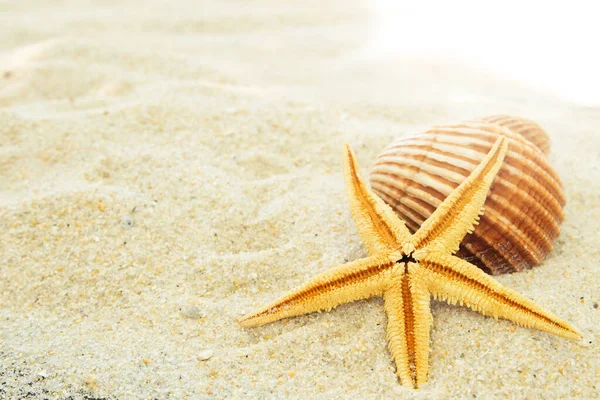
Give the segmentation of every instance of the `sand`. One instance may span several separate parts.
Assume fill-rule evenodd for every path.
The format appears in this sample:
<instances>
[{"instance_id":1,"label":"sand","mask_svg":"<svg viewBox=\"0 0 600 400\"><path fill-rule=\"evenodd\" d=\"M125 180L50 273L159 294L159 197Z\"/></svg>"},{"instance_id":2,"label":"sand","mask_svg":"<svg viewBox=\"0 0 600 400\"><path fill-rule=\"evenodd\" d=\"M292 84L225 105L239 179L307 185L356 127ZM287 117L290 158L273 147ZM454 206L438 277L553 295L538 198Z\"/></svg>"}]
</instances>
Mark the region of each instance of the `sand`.
<instances>
[{"instance_id":1,"label":"sand","mask_svg":"<svg viewBox=\"0 0 600 400\"><path fill-rule=\"evenodd\" d=\"M100 5L70 0L59 2L24 1L0 3L0 399L346 398L598 398L600 387L600 273L600 167L600 109L572 105L517 83L501 80L447 59L375 58L364 55L371 22L365 3L353 2L206 1L191 9L187 2L104 2ZM482 316L467 309L433 301L430 381L417 392L400 387L386 346L383 302L378 298L342 306L331 312L299 317L244 331L235 320L241 315L272 300L327 267L365 255L348 211L341 169L341 143L351 142L364 173L387 142L427 125L501 112L514 113L536 120L549 131L554 147L549 159L563 179L568 201L562 232L554 250L539 268L497 278L580 328L586 337L579 344Z\"/></svg>"}]
</instances>

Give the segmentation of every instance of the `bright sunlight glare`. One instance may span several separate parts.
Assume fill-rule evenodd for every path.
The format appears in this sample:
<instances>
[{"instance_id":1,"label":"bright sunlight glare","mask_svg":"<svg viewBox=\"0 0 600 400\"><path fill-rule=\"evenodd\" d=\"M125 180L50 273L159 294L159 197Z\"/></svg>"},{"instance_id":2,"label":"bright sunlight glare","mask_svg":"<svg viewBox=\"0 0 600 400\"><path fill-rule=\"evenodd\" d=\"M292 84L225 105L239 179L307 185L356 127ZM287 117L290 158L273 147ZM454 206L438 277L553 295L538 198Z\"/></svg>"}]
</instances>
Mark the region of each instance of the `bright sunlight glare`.
<instances>
[{"instance_id":1,"label":"bright sunlight glare","mask_svg":"<svg viewBox=\"0 0 600 400\"><path fill-rule=\"evenodd\" d=\"M598 19L600 5L593 1L577 1L561 2L510 0L499 2L460 0L449 1L437 0L414 1L376 0L373 4L375 15L373 38L368 50L371 56L384 57L401 55L438 56L451 57L492 72L502 77L515 79L531 86L549 91L564 99L586 105L600 105L600 58L599 54L600 26Z\"/></svg>"}]
</instances>

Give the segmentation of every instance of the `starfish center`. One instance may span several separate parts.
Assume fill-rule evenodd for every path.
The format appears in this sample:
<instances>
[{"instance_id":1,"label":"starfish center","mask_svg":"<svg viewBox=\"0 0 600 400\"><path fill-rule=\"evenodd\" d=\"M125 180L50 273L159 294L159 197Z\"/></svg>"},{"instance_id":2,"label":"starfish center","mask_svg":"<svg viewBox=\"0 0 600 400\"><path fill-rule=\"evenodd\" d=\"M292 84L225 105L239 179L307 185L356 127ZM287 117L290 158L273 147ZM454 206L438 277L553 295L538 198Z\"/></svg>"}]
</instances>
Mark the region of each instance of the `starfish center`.
<instances>
[{"instance_id":1,"label":"starfish center","mask_svg":"<svg viewBox=\"0 0 600 400\"><path fill-rule=\"evenodd\" d=\"M418 260L413 257L413 253L415 252L411 252L408 254L403 254L401 258L395 262L399 264L405 263L404 264L410 263L408 262L418 263Z\"/></svg>"}]
</instances>

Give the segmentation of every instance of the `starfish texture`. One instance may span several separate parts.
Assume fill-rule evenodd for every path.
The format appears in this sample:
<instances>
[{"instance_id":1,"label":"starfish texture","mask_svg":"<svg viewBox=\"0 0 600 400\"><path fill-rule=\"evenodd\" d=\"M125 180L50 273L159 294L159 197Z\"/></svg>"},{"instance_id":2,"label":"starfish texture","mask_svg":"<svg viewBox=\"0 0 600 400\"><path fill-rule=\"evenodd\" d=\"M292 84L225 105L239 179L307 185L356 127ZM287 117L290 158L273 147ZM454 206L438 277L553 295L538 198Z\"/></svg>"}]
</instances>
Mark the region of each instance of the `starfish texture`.
<instances>
[{"instance_id":1,"label":"starfish texture","mask_svg":"<svg viewBox=\"0 0 600 400\"><path fill-rule=\"evenodd\" d=\"M351 212L368 253L367 257L332 268L316 276L278 300L243 317L239 321L243 327L255 327L285 318L334 308L340 304L377 296L383 296L387 319L387 334L388 346L397 367L397 375L404 386L415 388L427 381L429 361L429 338L432 321L430 309L430 297L464 305L485 315L505 318L521 326L534 328L573 340L581 339L580 331L515 291L502 285L473 265L453 255L466 234L472 232L482 210L489 189L509 147L506 138L500 137L486 157L467 179L452 192L415 234L411 235L404 223L387 204L368 188L359 173L352 149L346 144L344 150L344 169Z\"/></svg>"}]
</instances>

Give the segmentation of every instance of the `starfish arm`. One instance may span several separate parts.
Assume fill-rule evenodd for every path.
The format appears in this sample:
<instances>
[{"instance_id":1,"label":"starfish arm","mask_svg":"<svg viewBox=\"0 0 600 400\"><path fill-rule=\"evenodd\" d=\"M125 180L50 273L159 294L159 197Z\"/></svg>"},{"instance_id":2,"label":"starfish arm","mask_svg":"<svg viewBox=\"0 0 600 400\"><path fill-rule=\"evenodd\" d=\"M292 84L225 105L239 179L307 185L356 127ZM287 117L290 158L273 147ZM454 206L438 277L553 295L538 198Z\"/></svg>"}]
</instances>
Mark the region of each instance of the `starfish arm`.
<instances>
[{"instance_id":1,"label":"starfish arm","mask_svg":"<svg viewBox=\"0 0 600 400\"><path fill-rule=\"evenodd\" d=\"M397 248L399 243L403 243L409 240L411 235L404 223L386 203L369 189L360 175L353 151L349 144L345 144L343 154L344 172L351 213L355 222L359 234L370 255L395 247Z\"/></svg>"},{"instance_id":2,"label":"starfish arm","mask_svg":"<svg viewBox=\"0 0 600 400\"><path fill-rule=\"evenodd\" d=\"M329 310L341 304L372 297L382 295L386 277L384 276L394 265L394 261L385 256L372 256L332 268L314 277L304 284L293 290L283 297L239 319L240 324L244 327L250 327L259 326L285 318L301 315L317 311Z\"/></svg>"},{"instance_id":3,"label":"starfish arm","mask_svg":"<svg viewBox=\"0 0 600 400\"><path fill-rule=\"evenodd\" d=\"M497 319L499 317L510 320L518 325L538 329L555 335L574 340L582 339L581 333L570 324L551 313L544 310L533 301L513 290L502 285L475 266L457 257L439 252L431 252L421 257L416 252L415 257L420 258L420 262L427 285L432 295L451 304L459 303L483 314L491 316Z\"/></svg>"},{"instance_id":4,"label":"starfish arm","mask_svg":"<svg viewBox=\"0 0 600 400\"><path fill-rule=\"evenodd\" d=\"M430 296L424 281L418 276L409 272L397 277L384 292L384 303L388 320L387 333L388 346L397 367L397 374L403 386L417 389L420 384L427 382L429 360L429 341L432 318L430 311Z\"/></svg>"},{"instance_id":5,"label":"starfish arm","mask_svg":"<svg viewBox=\"0 0 600 400\"><path fill-rule=\"evenodd\" d=\"M474 229L474 225L477 224L490 187L503 161L507 151L508 143L506 137L500 137L493 146L488 154L474 171L454 190L448 196L413 236L413 243L416 248L422 248L435 241L445 247L449 253L453 254L457 251L462 240L467 233L471 233Z\"/></svg>"}]
</instances>

